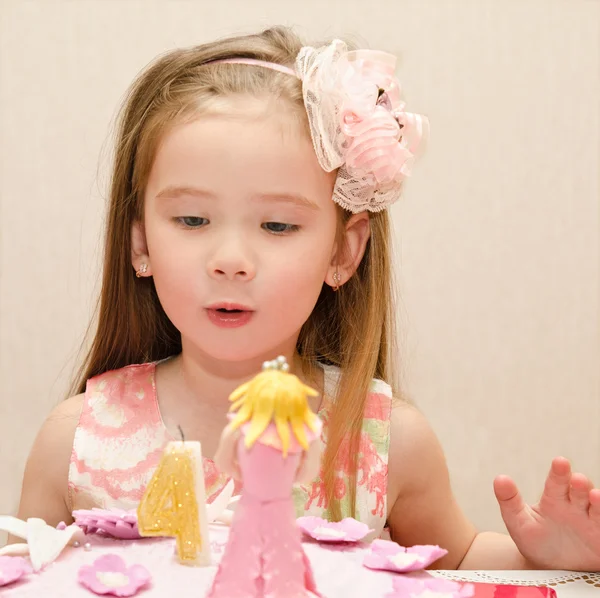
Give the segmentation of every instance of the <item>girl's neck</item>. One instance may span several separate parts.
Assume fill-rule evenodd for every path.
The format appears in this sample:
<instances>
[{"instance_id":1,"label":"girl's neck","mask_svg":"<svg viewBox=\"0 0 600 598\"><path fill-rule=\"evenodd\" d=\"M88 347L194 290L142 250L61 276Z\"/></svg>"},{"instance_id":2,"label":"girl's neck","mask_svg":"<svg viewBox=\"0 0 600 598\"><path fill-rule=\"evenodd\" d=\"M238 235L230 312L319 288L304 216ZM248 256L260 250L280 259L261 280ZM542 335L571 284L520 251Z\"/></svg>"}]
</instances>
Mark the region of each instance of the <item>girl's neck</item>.
<instances>
[{"instance_id":1,"label":"girl's neck","mask_svg":"<svg viewBox=\"0 0 600 598\"><path fill-rule=\"evenodd\" d=\"M261 371L263 360L275 358L275 355L246 362L226 362L209 359L185 348L185 343L182 353L157 365L156 383L159 406L163 420L172 436L180 437L178 430L180 426L186 438L203 442L203 453L206 447L205 455L210 456L216 448L219 435L226 422L226 416L231 404L228 398L237 387L249 380ZM303 370L302 360L296 352L292 351L287 356L285 351L281 351L291 365L291 371L297 375L307 384L311 385L321 393L323 388L322 371L314 372L313 376ZM320 397L311 398L311 408L316 411L320 405Z\"/></svg>"},{"instance_id":2,"label":"girl's neck","mask_svg":"<svg viewBox=\"0 0 600 598\"><path fill-rule=\"evenodd\" d=\"M185 394L194 397L196 401L228 407L228 398L233 391L242 384L248 381L260 372L264 362L280 355L285 356L292 372L304 379L302 360L293 348L286 350L282 348L277 354L266 356L259 356L251 360L233 362L215 359L185 346L184 343L182 353L174 359L177 374L181 381Z\"/></svg>"}]
</instances>

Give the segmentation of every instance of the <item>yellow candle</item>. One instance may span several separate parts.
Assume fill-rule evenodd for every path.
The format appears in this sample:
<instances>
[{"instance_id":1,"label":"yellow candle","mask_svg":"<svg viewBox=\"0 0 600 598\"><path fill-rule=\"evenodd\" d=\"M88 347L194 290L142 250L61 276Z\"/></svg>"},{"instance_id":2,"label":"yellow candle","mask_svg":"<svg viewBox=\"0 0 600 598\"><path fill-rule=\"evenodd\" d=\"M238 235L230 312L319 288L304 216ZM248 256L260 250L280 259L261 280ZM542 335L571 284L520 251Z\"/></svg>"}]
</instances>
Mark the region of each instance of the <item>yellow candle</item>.
<instances>
[{"instance_id":1,"label":"yellow candle","mask_svg":"<svg viewBox=\"0 0 600 598\"><path fill-rule=\"evenodd\" d=\"M166 536L175 537L177 541L177 554L182 564L199 565L210 565L210 547L206 509L206 501L200 442L169 442L138 507L138 525L140 536Z\"/></svg>"}]
</instances>

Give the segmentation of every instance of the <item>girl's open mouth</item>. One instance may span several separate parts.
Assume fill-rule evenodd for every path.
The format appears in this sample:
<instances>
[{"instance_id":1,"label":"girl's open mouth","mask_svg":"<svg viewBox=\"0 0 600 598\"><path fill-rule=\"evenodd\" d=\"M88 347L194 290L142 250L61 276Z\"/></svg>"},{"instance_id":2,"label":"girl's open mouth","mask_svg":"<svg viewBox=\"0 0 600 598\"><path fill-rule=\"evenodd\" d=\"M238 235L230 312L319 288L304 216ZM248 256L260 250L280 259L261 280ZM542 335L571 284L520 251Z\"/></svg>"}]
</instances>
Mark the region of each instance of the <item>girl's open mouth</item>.
<instances>
[{"instance_id":1,"label":"girl's open mouth","mask_svg":"<svg viewBox=\"0 0 600 598\"><path fill-rule=\"evenodd\" d=\"M214 306L206 309L208 316L212 323L222 328L235 328L243 326L249 322L253 316L254 312L241 306Z\"/></svg>"}]
</instances>

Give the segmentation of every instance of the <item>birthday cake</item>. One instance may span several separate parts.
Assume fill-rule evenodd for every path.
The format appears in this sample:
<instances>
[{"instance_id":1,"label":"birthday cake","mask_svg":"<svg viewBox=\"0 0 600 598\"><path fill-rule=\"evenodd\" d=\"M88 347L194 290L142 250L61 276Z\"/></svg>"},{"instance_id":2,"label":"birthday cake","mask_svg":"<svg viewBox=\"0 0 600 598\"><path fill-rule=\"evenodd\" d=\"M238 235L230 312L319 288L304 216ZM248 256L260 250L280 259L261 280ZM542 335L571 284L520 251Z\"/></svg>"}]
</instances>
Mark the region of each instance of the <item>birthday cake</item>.
<instances>
[{"instance_id":1,"label":"birthday cake","mask_svg":"<svg viewBox=\"0 0 600 598\"><path fill-rule=\"evenodd\" d=\"M149 538L132 540L116 539L93 534L81 538L65 548L57 559L36 573L32 571L29 558L0 556L0 583L7 580L7 567L1 564L2 559L15 559L27 563L26 569L18 578L0 588L2 598L37 598L90 597L95 595L155 597L204 598L209 591L227 540L228 528L221 525L210 525L210 543L211 565L203 567L191 567L180 564L175 557L175 540L168 538ZM497 589L493 584L463 584L451 582L422 571L410 573L373 568L365 565L375 566L385 550L373 550L373 545L357 542L330 542L331 537L323 543L307 537L303 547L311 563L319 595L325 598L383 597L388 598L469 598L493 598ZM512 598L550 598L556 595L552 588L510 586ZM411 552L404 552L404 558L395 558L389 552L387 566L381 560L379 565L393 569L395 560L398 569L419 569L425 561L411 557Z\"/></svg>"},{"instance_id":2,"label":"birthday cake","mask_svg":"<svg viewBox=\"0 0 600 598\"><path fill-rule=\"evenodd\" d=\"M175 557L175 540L168 538L147 538L135 540L114 539L91 533L78 541L78 546L67 546L56 560L37 573L31 571L0 590L3 598L20 598L89 597L101 592L110 595L137 595L149 598L169 596L199 598L207 595L227 541L228 530L226 526L210 525L210 548L212 564L204 567L193 567L180 564ZM320 594L329 598L339 598L353 596L385 596L392 593L395 573L366 568L362 563L369 552L368 546L358 543L337 543L321 544L316 541L306 541L303 547L312 565L316 583ZM85 575L95 579L97 585L91 590L86 584ZM111 561L105 558L111 554Z\"/></svg>"},{"instance_id":3,"label":"birthday cake","mask_svg":"<svg viewBox=\"0 0 600 598\"><path fill-rule=\"evenodd\" d=\"M115 517L106 519L103 529L82 525L54 530L39 520L29 520L29 532L28 545L3 549L15 555L20 553L27 556L0 556L0 595L7 598L38 598L89 597L94 595L155 597L204 598L210 590L228 539L229 527L221 524L209 524L210 550L210 565L195 568L181 564L176 556L176 540L171 538L138 538L134 519L116 512ZM405 549L392 542L377 540L370 544L362 541L365 527L351 519L334 525L316 518L300 518L297 523L303 532L303 548L311 564L318 594L307 593L302 595L329 598L379 597L390 598L494 598L499 585L475 583L456 583L422 570L446 552L438 547L417 547ZM557 596L552 588L502 586L512 598L551 598ZM116 533L120 538L106 536L107 530ZM60 539L57 549L52 539L55 535ZM120 516L123 521L116 526L111 526ZM261 598L264 594L257 593L255 598Z\"/></svg>"}]
</instances>

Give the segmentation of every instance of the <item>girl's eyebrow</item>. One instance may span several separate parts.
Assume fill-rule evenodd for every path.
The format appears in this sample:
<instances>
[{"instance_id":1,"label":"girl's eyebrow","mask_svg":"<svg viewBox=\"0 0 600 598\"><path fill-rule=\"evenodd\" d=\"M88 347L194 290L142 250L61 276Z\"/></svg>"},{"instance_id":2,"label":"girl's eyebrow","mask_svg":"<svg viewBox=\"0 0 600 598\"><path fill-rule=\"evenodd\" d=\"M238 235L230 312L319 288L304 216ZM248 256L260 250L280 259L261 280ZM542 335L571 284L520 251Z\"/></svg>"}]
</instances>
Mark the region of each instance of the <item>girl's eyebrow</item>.
<instances>
[{"instance_id":1,"label":"girl's eyebrow","mask_svg":"<svg viewBox=\"0 0 600 598\"><path fill-rule=\"evenodd\" d=\"M169 185L160 191L156 196L157 199L175 199L182 196L192 196L212 199L216 199L216 195L213 193L207 190L191 186Z\"/></svg>"},{"instance_id":2,"label":"girl's eyebrow","mask_svg":"<svg viewBox=\"0 0 600 598\"><path fill-rule=\"evenodd\" d=\"M270 202L279 202L295 204L300 207L307 208L314 210L319 210L319 205L312 200L301 194L291 193L264 193L253 196L253 199Z\"/></svg>"},{"instance_id":3,"label":"girl's eyebrow","mask_svg":"<svg viewBox=\"0 0 600 598\"><path fill-rule=\"evenodd\" d=\"M272 202L292 203L301 207L315 210L319 209L319 205L312 200L301 194L293 193L260 193L252 196L253 200ZM184 196L188 196L211 199L217 199L217 195L214 193L205 189L191 186L186 186L170 185L161 190L156 196L157 199L175 199Z\"/></svg>"}]
</instances>

